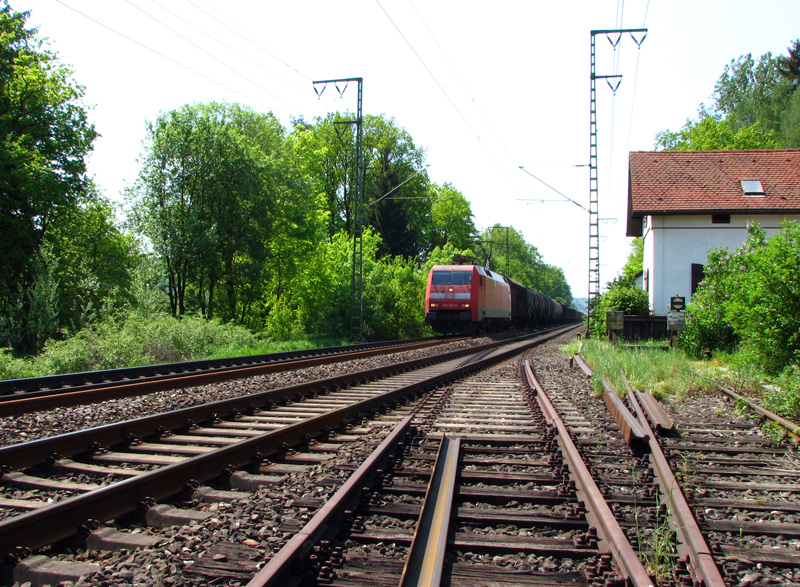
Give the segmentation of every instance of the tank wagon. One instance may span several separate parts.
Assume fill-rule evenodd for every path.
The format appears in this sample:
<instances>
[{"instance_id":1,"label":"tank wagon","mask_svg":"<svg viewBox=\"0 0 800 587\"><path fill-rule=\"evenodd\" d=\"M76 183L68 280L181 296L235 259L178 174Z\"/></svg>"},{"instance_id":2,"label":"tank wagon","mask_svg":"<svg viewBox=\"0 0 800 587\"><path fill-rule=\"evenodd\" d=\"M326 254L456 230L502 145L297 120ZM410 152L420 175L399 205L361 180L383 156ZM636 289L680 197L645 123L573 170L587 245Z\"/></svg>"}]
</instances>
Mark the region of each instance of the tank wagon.
<instances>
[{"instance_id":1,"label":"tank wagon","mask_svg":"<svg viewBox=\"0 0 800 587\"><path fill-rule=\"evenodd\" d=\"M432 267L428 276L425 298L425 321L434 331L444 334L454 333L469 334L481 331L492 331L539 326L547 324L576 321L581 318L581 314L569 307L496 272L474 264L470 265L439 265Z\"/></svg>"}]
</instances>

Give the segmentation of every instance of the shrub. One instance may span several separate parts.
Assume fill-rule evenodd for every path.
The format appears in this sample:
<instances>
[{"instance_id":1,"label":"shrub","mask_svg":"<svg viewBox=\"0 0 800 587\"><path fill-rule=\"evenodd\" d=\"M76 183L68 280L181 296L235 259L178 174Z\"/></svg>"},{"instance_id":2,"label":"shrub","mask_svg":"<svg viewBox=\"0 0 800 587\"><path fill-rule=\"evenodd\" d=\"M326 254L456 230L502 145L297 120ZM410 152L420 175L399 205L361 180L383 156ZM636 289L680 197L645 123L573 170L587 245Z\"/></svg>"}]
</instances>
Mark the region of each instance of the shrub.
<instances>
[{"instance_id":1,"label":"shrub","mask_svg":"<svg viewBox=\"0 0 800 587\"><path fill-rule=\"evenodd\" d=\"M629 278L618 278L614 281L609 283L607 291L592 302L590 311L594 317L591 324L592 336L603 337L606 333L606 311L621 311L628 315L638 315L646 313L649 308L649 300L647 292L635 285Z\"/></svg>"}]
</instances>

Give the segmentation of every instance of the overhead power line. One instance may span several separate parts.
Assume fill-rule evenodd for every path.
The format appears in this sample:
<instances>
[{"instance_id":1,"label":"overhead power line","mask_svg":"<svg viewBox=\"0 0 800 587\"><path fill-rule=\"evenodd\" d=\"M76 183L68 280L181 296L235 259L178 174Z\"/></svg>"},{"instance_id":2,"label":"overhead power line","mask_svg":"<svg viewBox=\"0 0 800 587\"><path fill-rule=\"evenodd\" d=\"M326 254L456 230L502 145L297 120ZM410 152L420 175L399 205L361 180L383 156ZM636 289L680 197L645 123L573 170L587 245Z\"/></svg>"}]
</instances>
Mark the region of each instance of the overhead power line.
<instances>
[{"instance_id":1,"label":"overhead power line","mask_svg":"<svg viewBox=\"0 0 800 587\"><path fill-rule=\"evenodd\" d=\"M272 108L258 100L253 98L218 81L188 66L129 36L98 20L65 3L63 0L55 0L60 4L87 19L117 35L169 62L205 80L247 100L260 105L268 111Z\"/></svg>"},{"instance_id":2,"label":"overhead power line","mask_svg":"<svg viewBox=\"0 0 800 587\"><path fill-rule=\"evenodd\" d=\"M456 104L408 39L383 6L379 0L375 1L394 27L419 61L455 111L473 134L489 156L493 163L513 188L513 184L503 168L499 164L481 137L463 113Z\"/></svg>"},{"instance_id":3,"label":"overhead power line","mask_svg":"<svg viewBox=\"0 0 800 587\"><path fill-rule=\"evenodd\" d=\"M234 68L215 55L163 22L130 0L124 0L130 5L152 20L201 52L261 91L270 96L282 104L295 112L300 113L300 111L255 82L249 77Z\"/></svg>"}]
</instances>

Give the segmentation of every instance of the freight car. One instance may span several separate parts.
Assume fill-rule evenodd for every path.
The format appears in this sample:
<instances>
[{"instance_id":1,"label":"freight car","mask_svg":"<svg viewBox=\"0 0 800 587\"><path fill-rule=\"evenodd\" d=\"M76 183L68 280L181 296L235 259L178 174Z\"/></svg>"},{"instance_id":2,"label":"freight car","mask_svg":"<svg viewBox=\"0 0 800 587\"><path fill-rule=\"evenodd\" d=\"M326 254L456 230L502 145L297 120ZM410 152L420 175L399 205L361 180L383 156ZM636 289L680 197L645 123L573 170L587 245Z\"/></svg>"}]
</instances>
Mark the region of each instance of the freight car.
<instances>
[{"instance_id":1,"label":"freight car","mask_svg":"<svg viewBox=\"0 0 800 587\"><path fill-rule=\"evenodd\" d=\"M511 328L523 328L558 322L577 321L581 315L573 309L500 274L476 265L437 265L432 268L428 277L425 298L425 319L435 332L469 334L481 331L494 331Z\"/></svg>"}]
</instances>

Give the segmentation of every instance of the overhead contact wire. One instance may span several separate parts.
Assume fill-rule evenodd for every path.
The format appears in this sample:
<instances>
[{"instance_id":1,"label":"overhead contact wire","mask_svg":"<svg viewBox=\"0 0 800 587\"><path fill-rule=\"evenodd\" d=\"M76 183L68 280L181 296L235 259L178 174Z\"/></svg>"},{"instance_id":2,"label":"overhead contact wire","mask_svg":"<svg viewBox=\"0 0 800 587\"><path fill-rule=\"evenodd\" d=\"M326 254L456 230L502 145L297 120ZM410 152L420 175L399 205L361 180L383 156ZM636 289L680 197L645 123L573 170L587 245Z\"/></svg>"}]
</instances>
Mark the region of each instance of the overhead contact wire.
<instances>
[{"instance_id":1,"label":"overhead contact wire","mask_svg":"<svg viewBox=\"0 0 800 587\"><path fill-rule=\"evenodd\" d=\"M219 58L196 43L169 26L130 0L124 0L130 5L152 20L209 57L227 69L240 77L261 91L270 96L291 110L301 114L300 111L251 80L245 75L232 67ZM261 106L269 107L263 104Z\"/></svg>"},{"instance_id":2,"label":"overhead contact wire","mask_svg":"<svg viewBox=\"0 0 800 587\"><path fill-rule=\"evenodd\" d=\"M258 104L269 110L269 106L221 83L171 58L125 34L109 26L67 4L62 0L55 0L60 4L87 19L117 35L123 38L169 62L234 94Z\"/></svg>"},{"instance_id":3,"label":"overhead contact wire","mask_svg":"<svg viewBox=\"0 0 800 587\"><path fill-rule=\"evenodd\" d=\"M464 115L413 46L403 33L402 31L382 5L380 0L376 0L376 2L404 41L408 46L428 73L434 82L450 103L453 108L477 139L489 156L491 160L513 188L514 186L510 179L490 151L477 132Z\"/></svg>"}]
</instances>

